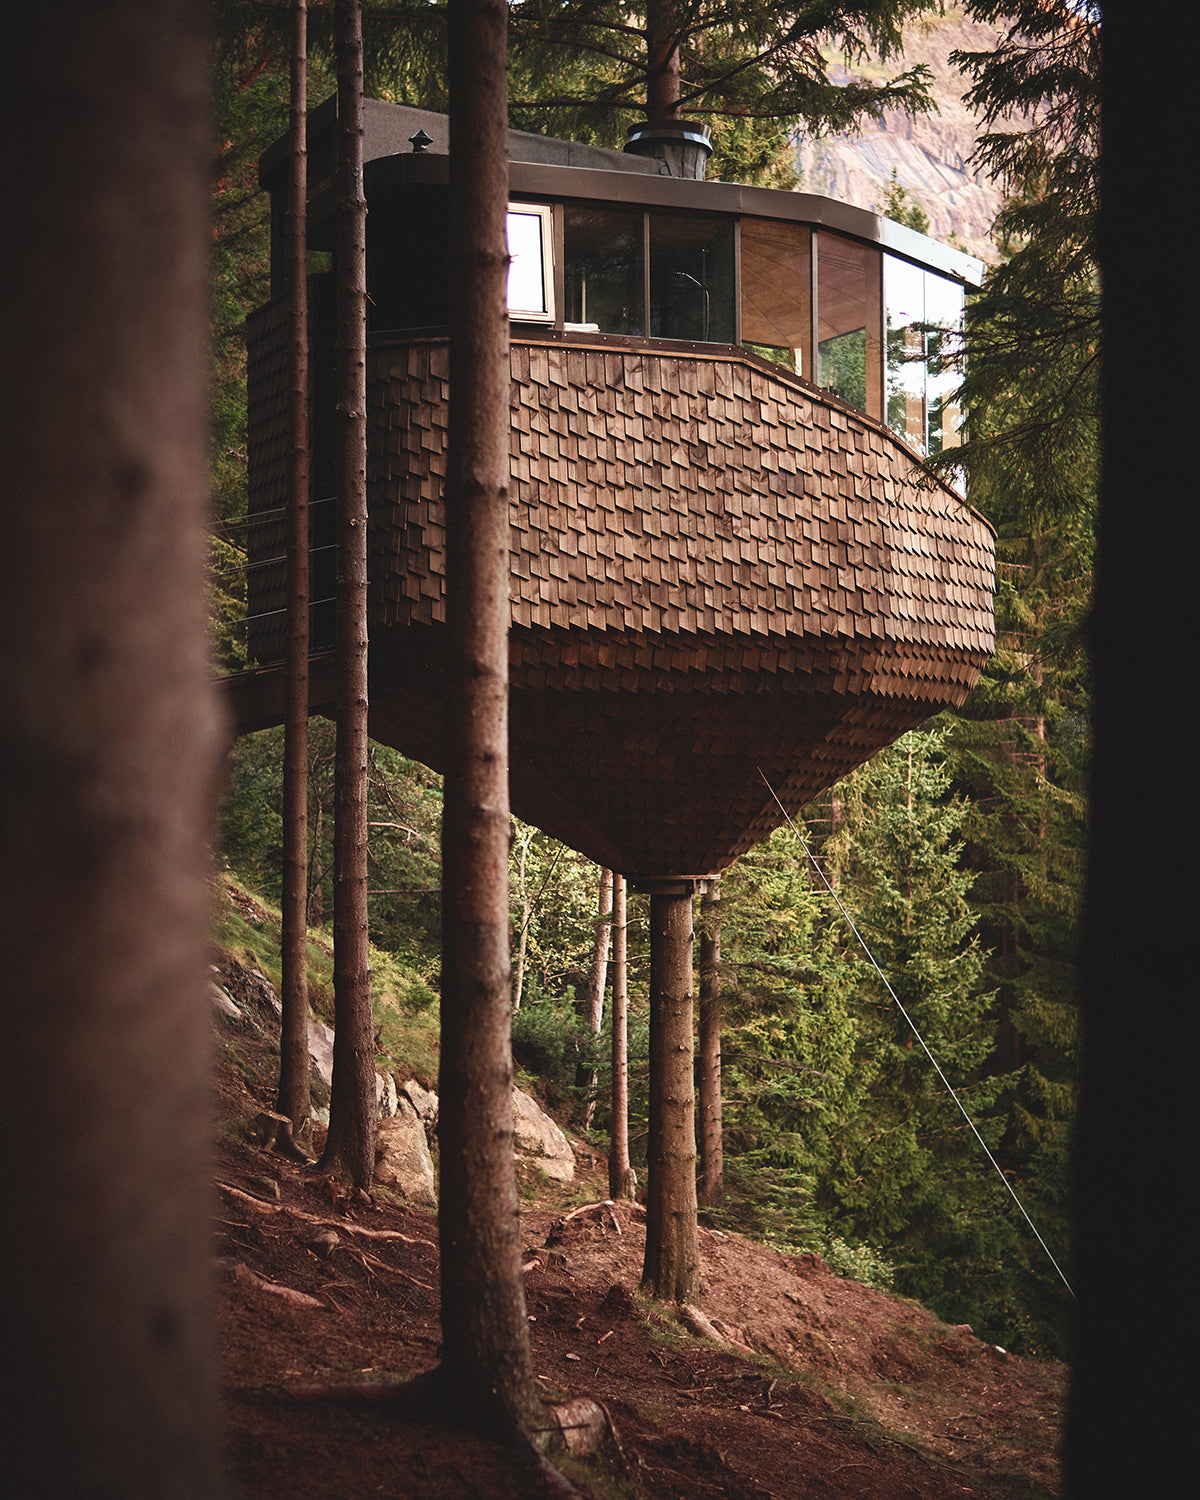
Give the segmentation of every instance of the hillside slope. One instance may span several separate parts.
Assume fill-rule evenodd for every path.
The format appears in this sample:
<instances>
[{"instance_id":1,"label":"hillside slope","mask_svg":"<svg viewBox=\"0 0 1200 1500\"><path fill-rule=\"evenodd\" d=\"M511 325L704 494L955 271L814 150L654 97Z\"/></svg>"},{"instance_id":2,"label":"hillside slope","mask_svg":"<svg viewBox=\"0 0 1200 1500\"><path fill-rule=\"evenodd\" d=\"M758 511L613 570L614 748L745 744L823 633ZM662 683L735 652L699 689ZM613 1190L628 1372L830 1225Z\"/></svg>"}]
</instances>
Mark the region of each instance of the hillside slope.
<instances>
[{"instance_id":1,"label":"hillside slope","mask_svg":"<svg viewBox=\"0 0 1200 1500\"><path fill-rule=\"evenodd\" d=\"M1014 1358L911 1304L839 1278L815 1255L786 1255L731 1234L702 1230L703 1311L727 1346L691 1332L671 1310L641 1299L642 1213L637 1205L607 1205L604 1165L582 1152L583 1174L569 1190L544 1181L525 1184L523 1215L526 1287L536 1371L555 1400L586 1395L605 1404L617 1436L600 1459L567 1465L583 1494L636 1497L903 1500L910 1497L1053 1495L1066 1376L1061 1367ZM218 1017L217 1254L222 1283L220 1326L233 1477L246 1500L358 1500L373 1495L493 1499L548 1493L544 1480L501 1449L447 1430L430 1414L343 1398L346 1381L415 1375L436 1365L439 1338L436 1222L379 1192L372 1203L342 1201L306 1167L246 1143L240 1124L272 1105L279 1054L269 1033Z\"/></svg>"}]
</instances>

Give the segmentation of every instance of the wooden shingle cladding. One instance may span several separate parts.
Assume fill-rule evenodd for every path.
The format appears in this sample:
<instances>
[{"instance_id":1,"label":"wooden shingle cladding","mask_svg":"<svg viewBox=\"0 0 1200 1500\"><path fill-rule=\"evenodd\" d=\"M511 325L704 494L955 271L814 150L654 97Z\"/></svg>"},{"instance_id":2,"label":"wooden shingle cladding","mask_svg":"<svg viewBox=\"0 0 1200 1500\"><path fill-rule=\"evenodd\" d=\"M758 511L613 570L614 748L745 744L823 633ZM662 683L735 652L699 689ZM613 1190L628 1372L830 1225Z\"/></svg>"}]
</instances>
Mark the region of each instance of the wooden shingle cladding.
<instances>
[{"instance_id":1,"label":"wooden shingle cladding","mask_svg":"<svg viewBox=\"0 0 1200 1500\"><path fill-rule=\"evenodd\" d=\"M523 337L514 329L512 360L511 780L514 811L597 860L630 875L703 875L721 870L782 820L767 782L795 810L904 731L943 707L961 704L992 647L993 540L988 526L948 488L915 485L916 459L888 430L761 361L733 349L582 337ZM372 734L439 766L448 350L444 338L375 337L368 355L372 597ZM264 466L274 465L271 423L259 418Z\"/></svg>"}]
</instances>

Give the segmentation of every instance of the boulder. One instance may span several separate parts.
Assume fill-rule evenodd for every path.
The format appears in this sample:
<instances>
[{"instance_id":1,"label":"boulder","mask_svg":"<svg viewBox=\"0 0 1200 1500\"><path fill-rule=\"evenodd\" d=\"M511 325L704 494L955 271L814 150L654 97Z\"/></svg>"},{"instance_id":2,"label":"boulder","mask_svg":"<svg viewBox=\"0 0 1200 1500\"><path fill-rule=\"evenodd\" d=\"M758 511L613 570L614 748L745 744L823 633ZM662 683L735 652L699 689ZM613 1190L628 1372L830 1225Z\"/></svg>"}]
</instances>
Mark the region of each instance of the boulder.
<instances>
[{"instance_id":1,"label":"boulder","mask_svg":"<svg viewBox=\"0 0 1200 1500\"><path fill-rule=\"evenodd\" d=\"M438 1119L439 1104L438 1095L434 1092L425 1088L414 1079L408 1079L400 1088L400 1093L407 1098L414 1108L428 1132L436 1131Z\"/></svg>"},{"instance_id":2,"label":"boulder","mask_svg":"<svg viewBox=\"0 0 1200 1500\"><path fill-rule=\"evenodd\" d=\"M332 1085L333 1064L334 1032L332 1028L310 1016L308 1027L308 1049L318 1076L327 1087Z\"/></svg>"},{"instance_id":3,"label":"boulder","mask_svg":"<svg viewBox=\"0 0 1200 1500\"><path fill-rule=\"evenodd\" d=\"M376 1071L376 1095L378 1114L380 1118L389 1118L396 1115L398 1107L398 1097L396 1083L392 1074L386 1072L382 1074Z\"/></svg>"},{"instance_id":4,"label":"boulder","mask_svg":"<svg viewBox=\"0 0 1200 1500\"><path fill-rule=\"evenodd\" d=\"M432 1207L437 1205L433 1165L423 1124L410 1100L401 1093L395 1115L380 1120L377 1133L375 1183L390 1188L412 1203Z\"/></svg>"},{"instance_id":5,"label":"boulder","mask_svg":"<svg viewBox=\"0 0 1200 1500\"><path fill-rule=\"evenodd\" d=\"M217 1013L232 1021L243 1021L245 1018L241 1010L223 988L214 981L210 981L210 997Z\"/></svg>"},{"instance_id":6,"label":"boulder","mask_svg":"<svg viewBox=\"0 0 1200 1500\"><path fill-rule=\"evenodd\" d=\"M513 1090L514 1135L516 1154L526 1164L539 1168L547 1177L564 1182L574 1181L575 1162L572 1150L563 1132L540 1108L530 1096L518 1088Z\"/></svg>"}]
</instances>

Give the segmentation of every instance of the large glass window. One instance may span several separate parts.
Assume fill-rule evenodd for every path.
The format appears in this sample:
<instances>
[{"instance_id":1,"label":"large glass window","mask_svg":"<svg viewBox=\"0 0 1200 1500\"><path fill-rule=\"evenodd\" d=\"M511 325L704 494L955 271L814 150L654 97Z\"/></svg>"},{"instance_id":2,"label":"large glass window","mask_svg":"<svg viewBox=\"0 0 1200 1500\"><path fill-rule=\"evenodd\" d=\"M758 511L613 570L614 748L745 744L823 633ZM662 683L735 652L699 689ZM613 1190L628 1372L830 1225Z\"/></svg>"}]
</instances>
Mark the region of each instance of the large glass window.
<instances>
[{"instance_id":1,"label":"large glass window","mask_svg":"<svg viewBox=\"0 0 1200 1500\"><path fill-rule=\"evenodd\" d=\"M568 329L630 335L645 334L643 231L644 214L639 210L617 210L567 204L564 213L565 295L565 325Z\"/></svg>"},{"instance_id":2,"label":"large glass window","mask_svg":"<svg viewBox=\"0 0 1200 1500\"><path fill-rule=\"evenodd\" d=\"M733 343L734 331L733 221L716 216L651 214L650 219L650 336L687 341Z\"/></svg>"},{"instance_id":3,"label":"large glass window","mask_svg":"<svg viewBox=\"0 0 1200 1500\"><path fill-rule=\"evenodd\" d=\"M889 255L885 259L885 293L887 361L887 424L920 454L935 454L960 443L961 413L953 397L960 380L958 360L965 294L960 284Z\"/></svg>"},{"instance_id":4,"label":"large glass window","mask_svg":"<svg viewBox=\"0 0 1200 1500\"><path fill-rule=\"evenodd\" d=\"M741 229L742 342L754 352L810 380L814 378L812 361L811 232L809 226L745 217Z\"/></svg>"},{"instance_id":5,"label":"large glass window","mask_svg":"<svg viewBox=\"0 0 1200 1500\"><path fill-rule=\"evenodd\" d=\"M851 405L877 418L881 416L881 361L880 252L874 248L822 230L816 234L818 322L817 383Z\"/></svg>"}]
</instances>

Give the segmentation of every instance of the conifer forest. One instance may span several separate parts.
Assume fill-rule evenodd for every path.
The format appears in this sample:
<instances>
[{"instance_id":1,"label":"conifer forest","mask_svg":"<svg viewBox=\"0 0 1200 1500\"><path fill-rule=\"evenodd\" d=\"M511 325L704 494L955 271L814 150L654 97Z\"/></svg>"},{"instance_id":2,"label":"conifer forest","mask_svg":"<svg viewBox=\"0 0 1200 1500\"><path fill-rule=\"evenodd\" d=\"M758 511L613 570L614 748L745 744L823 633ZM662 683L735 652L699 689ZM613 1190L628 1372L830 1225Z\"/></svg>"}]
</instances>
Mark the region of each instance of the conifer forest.
<instances>
[{"instance_id":1,"label":"conifer forest","mask_svg":"<svg viewBox=\"0 0 1200 1500\"><path fill-rule=\"evenodd\" d=\"M1089 702L1083 631L1088 608L1097 463L1098 315L1094 239L1098 53L1090 27L1039 33L1047 57L1070 52L1071 71L1035 68L1017 47L958 61L985 124L979 165L1009 185L991 275L970 310L966 374L972 428L953 460L968 473L971 500L998 531L997 651L966 705L911 732L738 862L720 882L724 1191L706 1217L823 1253L834 1265L915 1298L1019 1351L1064 1357L1070 1302L1069 1164L1079 1056L1076 950L1086 845ZM288 77L285 14L223 4L215 68L219 137L214 268L214 489L221 523L213 540L215 648L230 667L240 666L238 522L244 511L244 315L267 295L266 207L256 181L257 156L286 130ZM515 827L511 861L515 1049L574 1120L606 1142L609 1039L581 1019L596 930L598 869L531 827ZM406 966L419 993L438 987L440 780L378 744L370 761L370 940ZM594 33L616 21L602 5L559 10L525 3L511 14L510 120L523 128L615 145L637 102L636 50L572 47L561 26ZM282 730L250 735L235 744L221 824L221 860L273 902L282 894ZM444 109L443 12L398 3L364 11L367 94ZM717 112L712 176L788 185L789 133L801 101L766 100L762 68L737 74L738 108ZM318 923L332 914L333 730L314 720L309 745L308 918ZM631 1132L635 1152L645 1124L645 913L632 895L629 932ZM309 97L325 98L335 86L328 12L312 7ZM713 7L707 33L730 51L770 45L771 6L735 33ZM888 44L921 5L858 7L861 36ZM921 227L921 206L893 185L880 184L890 215ZM811 81L803 118L830 129L824 93ZM1045 114L1046 128L1005 134L1013 110ZM1054 1255L1051 1260L1012 1201L1008 1181ZM991 1162L945 1085L956 1091L993 1158ZM905 79L911 109L922 108L921 79ZM1014 9L975 5L982 20Z\"/></svg>"}]
</instances>

